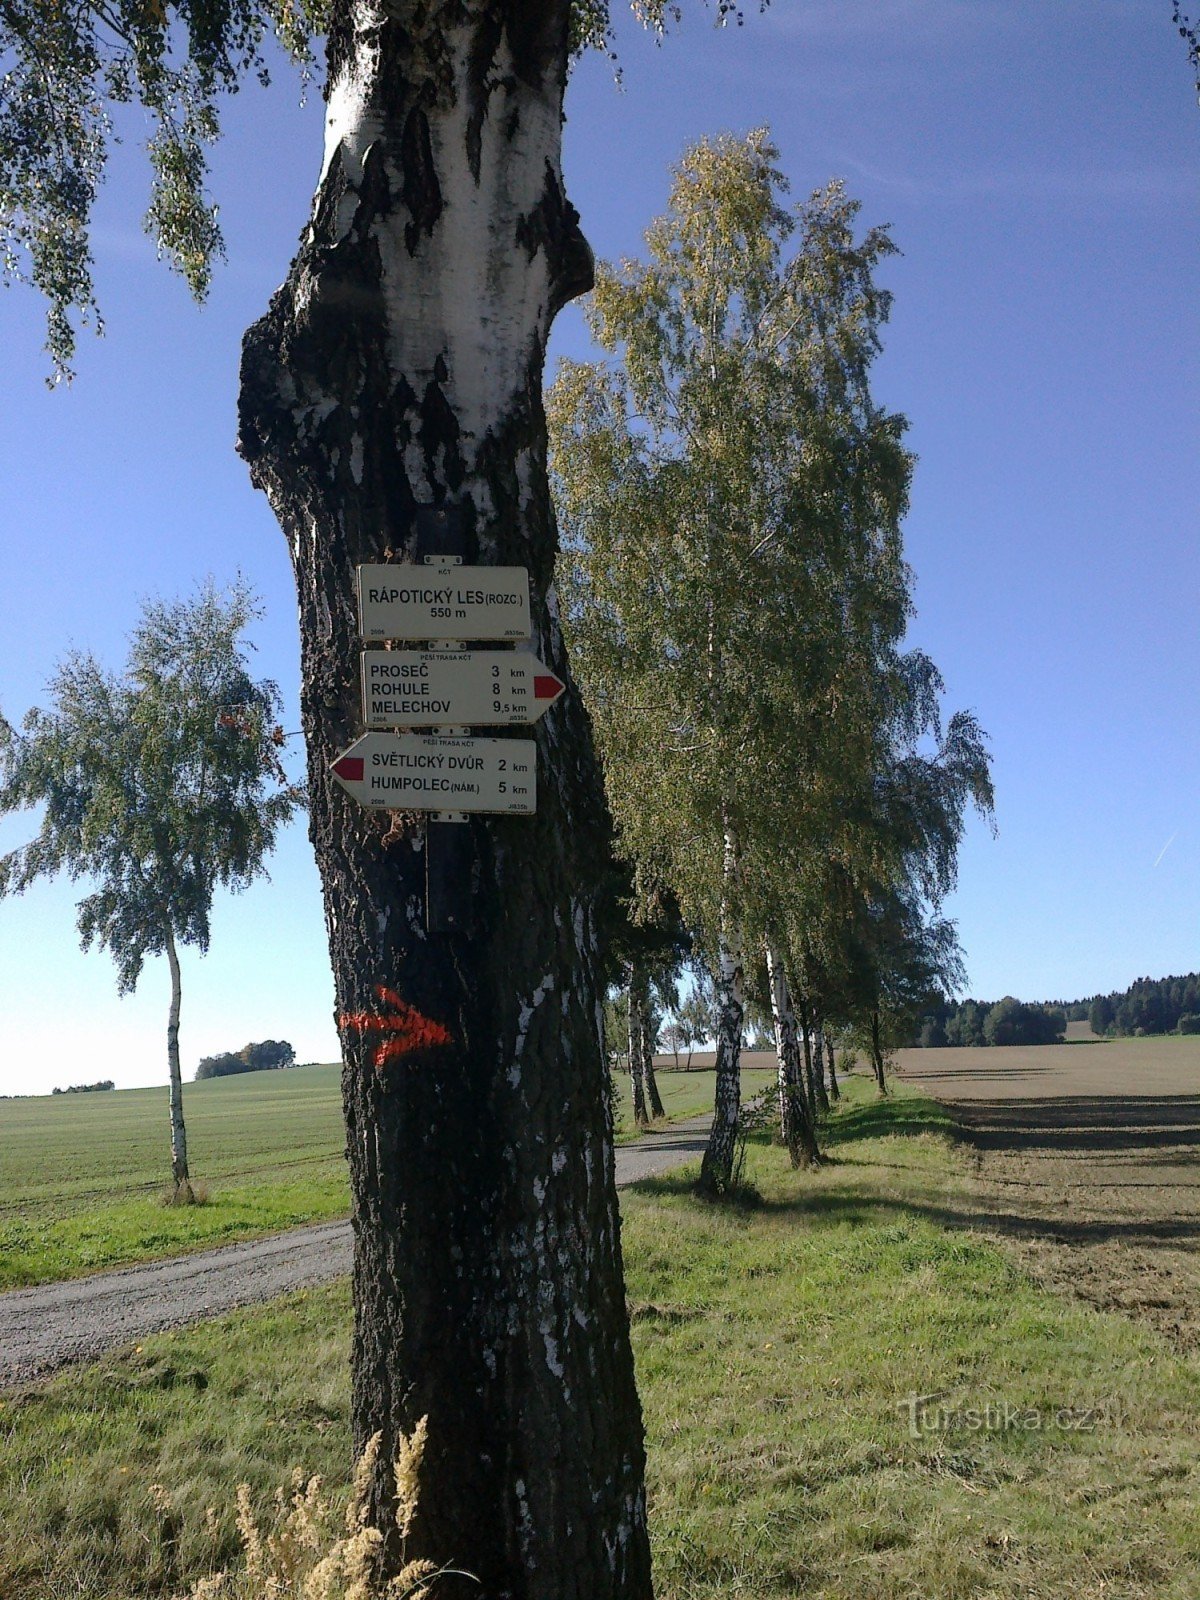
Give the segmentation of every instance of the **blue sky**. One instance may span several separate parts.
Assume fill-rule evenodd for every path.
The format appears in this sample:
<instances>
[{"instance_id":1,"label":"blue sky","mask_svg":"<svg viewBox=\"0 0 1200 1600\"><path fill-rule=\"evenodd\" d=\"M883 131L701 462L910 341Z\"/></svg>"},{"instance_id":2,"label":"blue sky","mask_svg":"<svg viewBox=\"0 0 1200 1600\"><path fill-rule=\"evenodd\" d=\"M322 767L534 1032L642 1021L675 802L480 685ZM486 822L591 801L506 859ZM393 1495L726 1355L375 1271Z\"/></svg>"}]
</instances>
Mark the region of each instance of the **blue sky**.
<instances>
[{"instance_id":1,"label":"blue sky","mask_svg":"<svg viewBox=\"0 0 1200 1600\"><path fill-rule=\"evenodd\" d=\"M633 254L666 196L669 164L700 134L771 125L797 198L837 175L863 203L863 224L890 222L903 254L885 268L896 301L876 384L879 399L908 415L918 462L906 535L919 607L911 635L942 667L949 708L973 707L992 738L999 835L971 826L950 911L958 920L974 995L1066 998L1200 965L1200 659L1195 266L1200 187L1200 112L1165 0L780 0L720 33L698 7L661 47L621 21L622 87L599 57L583 63L569 91L565 157L569 189L598 255ZM106 338L83 337L75 386L48 393L40 305L21 287L0 295L0 347L9 406L0 444L0 705L11 719L38 701L56 658L74 644L117 666L142 595L185 593L198 579L246 574L264 598L257 664L281 684L295 729L298 645L284 540L233 451L239 338L285 273L321 161L320 96L303 109L285 73L269 92L248 88L231 104L212 179L230 255L202 312L161 264L139 228L146 184L138 118L126 118L94 239ZM109 958L78 953L72 885L59 882L0 905L0 1092L47 1092L52 1085L111 1075L122 1085L164 1081L167 973L152 962L134 997L119 1001ZM182 1047L187 1077L201 1055L264 1037L290 1038L302 1059L334 1059L333 1000L319 890L303 825L296 826L273 859L271 882L216 905L210 956L185 956ZM559 320L553 354L587 354L582 318L572 307ZM30 820L0 823L0 849L29 835Z\"/></svg>"}]
</instances>

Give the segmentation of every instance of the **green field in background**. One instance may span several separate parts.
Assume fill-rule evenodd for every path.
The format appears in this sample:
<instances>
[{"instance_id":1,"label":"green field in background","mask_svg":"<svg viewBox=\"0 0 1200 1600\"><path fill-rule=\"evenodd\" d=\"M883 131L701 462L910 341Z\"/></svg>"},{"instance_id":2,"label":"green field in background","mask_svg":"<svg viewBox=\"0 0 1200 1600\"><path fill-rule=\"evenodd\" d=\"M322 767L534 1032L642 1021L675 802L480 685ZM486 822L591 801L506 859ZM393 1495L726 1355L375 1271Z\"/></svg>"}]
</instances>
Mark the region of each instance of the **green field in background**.
<instances>
[{"instance_id":1,"label":"green field in background","mask_svg":"<svg viewBox=\"0 0 1200 1600\"><path fill-rule=\"evenodd\" d=\"M996 1241L952 1225L972 1170L944 1109L904 1088L882 1103L859 1078L824 1131L830 1162L814 1172L793 1173L783 1152L758 1138L749 1152L758 1203L723 1207L696 1199L686 1170L636 1185L622 1195L623 1237L638 1379L647 1428L652 1539L658 1600L1195 1600L1200 1569L1200 1367L1152 1329L1039 1288ZM237 1556L234 1492L246 1480L260 1508L299 1465L344 1497L350 1457L349 1286L341 1283L153 1338L0 1400L0 1595L48 1600L162 1600ZM149 1490L157 1483L173 1496L178 1518L168 1527ZM942 1403L913 1426L915 1396ZM985 1407L1020 1423L978 1425Z\"/></svg>"},{"instance_id":2,"label":"green field in background","mask_svg":"<svg viewBox=\"0 0 1200 1600\"><path fill-rule=\"evenodd\" d=\"M155 1259L346 1215L350 1206L338 1066L313 1065L184 1084L184 1103L191 1173L209 1197L204 1205L173 1208L162 1203L169 1188L169 1124L167 1087L0 1100L0 1290L66 1278L141 1260ZM661 1072L658 1079L669 1119L693 1117L712 1107L714 1074ZM618 1140L637 1137L628 1108L627 1077L617 1076L615 1107ZM744 1094L756 1094L771 1081L771 1073L752 1069L744 1074Z\"/></svg>"}]
</instances>

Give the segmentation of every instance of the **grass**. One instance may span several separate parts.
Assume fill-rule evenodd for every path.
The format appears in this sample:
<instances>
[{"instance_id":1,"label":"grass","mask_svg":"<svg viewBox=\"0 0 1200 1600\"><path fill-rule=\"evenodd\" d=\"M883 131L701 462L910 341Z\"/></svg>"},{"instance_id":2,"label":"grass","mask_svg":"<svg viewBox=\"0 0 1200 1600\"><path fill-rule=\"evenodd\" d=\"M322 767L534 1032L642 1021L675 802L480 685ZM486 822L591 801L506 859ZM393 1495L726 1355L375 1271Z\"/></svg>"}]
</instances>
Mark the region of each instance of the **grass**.
<instances>
[{"instance_id":1,"label":"grass","mask_svg":"<svg viewBox=\"0 0 1200 1600\"><path fill-rule=\"evenodd\" d=\"M817 1174L793 1175L777 1148L753 1145L749 1166L761 1203L728 1210L697 1202L680 1173L623 1193L624 1241L638 1372L648 1431L651 1509L658 1600L1029 1600L1191 1600L1200 1587L1200 1369L1150 1329L1038 1288L999 1246L972 1232L944 1230L923 1213L959 1191L967 1170L939 1108L908 1092L879 1105L856 1083L825 1138L833 1160ZM244 1477L262 1497L298 1463L341 1484L347 1479L349 1298L343 1285L169 1335L10 1399L0 1413L0 1597L107 1600L166 1594L233 1554L232 1489ZM183 1522L169 1539L147 1491L157 1481L173 1490ZM948 1414L911 1436L909 1397L938 1395ZM973 1426L987 1403L1011 1408L1009 1426Z\"/></svg>"},{"instance_id":2,"label":"grass","mask_svg":"<svg viewBox=\"0 0 1200 1600\"><path fill-rule=\"evenodd\" d=\"M0 1289L52 1281L134 1261L158 1258L347 1214L349 1205L338 1067L311 1066L185 1085L185 1106L191 1170L210 1190L209 1202L199 1207L166 1207L161 1199L169 1177L167 1088L0 1101Z\"/></svg>"},{"instance_id":3,"label":"grass","mask_svg":"<svg viewBox=\"0 0 1200 1600\"><path fill-rule=\"evenodd\" d=\"M350 1209L338 1067L317 1065L185 1085L185 1109L191 1170L210 1196L201 1207L167 1207L162 1203L169 1173L167 1089L160 1088L0 1101L0 1290L56 1281L138 1261L158 1259L347 1215ZM713 1072L662 1072L658 1076L669 1122L698 1114L713 1107ZM628 1103L627 1078L616 1079L615 1113L619 1143L639 1137ZM773 1074L751 1068L743 1076L744 1093L751 1096L772 1080Z\"/></svg>"},{"instance_id":4,"label":"grass","mask_svg":"<svg viewBox=\"0 0 1200 1600\"><path fill-rule=\"evenodd\" d=\"M677 1071L660 1068L655 1072L668 1123L711 1112L714 1104L715 1072L711 1070ZM633 1119L628 1074L614 1074L614 1120L617 1143L626 1143L642 1136ZM741 1076L743 1100L753 1098L775 1082L775 1069L745 1068Z\"/></svg>"}]
</instances>

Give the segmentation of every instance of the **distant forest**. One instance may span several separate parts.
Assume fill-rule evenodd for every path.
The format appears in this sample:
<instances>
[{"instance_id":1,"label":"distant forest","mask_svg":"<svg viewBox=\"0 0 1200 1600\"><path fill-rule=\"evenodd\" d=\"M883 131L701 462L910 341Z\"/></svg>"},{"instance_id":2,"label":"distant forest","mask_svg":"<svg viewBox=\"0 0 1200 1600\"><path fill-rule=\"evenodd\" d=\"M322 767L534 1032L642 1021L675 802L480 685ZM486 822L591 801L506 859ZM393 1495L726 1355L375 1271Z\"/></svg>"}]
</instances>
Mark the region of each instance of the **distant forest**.
<instances>
[{"instance_id":1,"label":"distant forest","mask_svg":"<svg viewBox=\"0 0 1200 1600\"><path fill-rule=\"evenodd\" d=\"M1160 979L1139 978L1126 991L1094 996L1090 1001L1075 1003L1070 1009L1071 1016L1087 1017L1094 1032L1119 1036L1161 1034L1175 1032L1191 1034L1200 1033L1200 974L1192 973L1182 976L1171 976Z\"/></svg>"},{"instance_id":2,"label":"distant forest","mask_svg":"<svg viewBox=\"0 0 1200 1600\"><path fill-rule=\"evenodd\" d=\"M938 996L922 1009L911 1043L923 1047L1053 1044L1063 1039L1068 1021L1088 1021L1094 1033L1114 1037L1170 1034L1200 1034L1200 973L1159 979L1139 978L1126 990L1069 1002L1024 1003L1008 995L995 1003L968 999L958 1002Z\"/></svg>"},{"instance_id":3,"label":"distant forest","mask_svg":"<svg viewBox=\"0 0 1200 1600\"><path fill-rule=\"evenodd\" d=\"M259 1071L285 1069L296 1065L295 1051L289 1042L280 1040L267 1040L246 1045L238 1052L225 1052L201 1059L195 1075L196 1082L210 1079Z\"/></svg>"}]
</instances>

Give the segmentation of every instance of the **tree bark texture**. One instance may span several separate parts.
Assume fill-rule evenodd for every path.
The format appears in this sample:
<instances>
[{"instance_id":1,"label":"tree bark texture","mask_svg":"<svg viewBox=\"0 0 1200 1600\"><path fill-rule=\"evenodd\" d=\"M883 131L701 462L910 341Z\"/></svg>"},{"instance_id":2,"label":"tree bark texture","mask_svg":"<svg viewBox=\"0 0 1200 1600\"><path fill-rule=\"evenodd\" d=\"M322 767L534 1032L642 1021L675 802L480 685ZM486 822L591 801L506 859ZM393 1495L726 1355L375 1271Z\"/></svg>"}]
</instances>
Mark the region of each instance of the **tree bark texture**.
<instances>
[{"instance_id":1,"label":"tree bark texture","mask_svg":"<svg viewBox=\"0 0 1200 1600\"><path fill-rule=\"evenodd\" d=\"M800 1056L795 1016L784 966L773 944L768 940L766 947L767 967L776 1044L777 1066L777 1085L782 1139L794 1167L806 1168L819 1158L814 1129L802 1091Z\"/></svg>"},{"instance_id":2,"label":"tree bark texture","mask_svg":"<svg viewBox=\"0 0 1200 1600\"><path fill-rule=\"evenodd\" d=\"M169 1111L170 1119L172 1176L176 1199L192 1200L182 1097L182 1084L179 1042L181 1003L181 978L180 965L172 931L168 925L165 944L171 981L171 996L168 1015L167 1046L169 1073Z\"/></svg>"},{"instance_id":3,"label":"tree bark texture","mask_svg":"<svg viewBox=\"0 0 1200 1600\"><path fill-rule=\"evenodd\" d=\"M642 993L641 1068L646 1106L652 1119L665 1118L665 1110L657 1084L654 1063L654 1040L652 1036L651 1017L652 1005L648 975L643 978L644 987Z\"/></svg>"},{"instance_id":4,"label":"tree bark texture","mask_svg":"<svg viewBox=\"0 0 1200 1600\"><path fill-rule=\"evenodd\" d=\"M830 1101L826 1089L824 1076L825 1072L824 1027L820 1017L814 1015L812 1040L813 1058L813 1074L816 1091L816 1108L822 1114L827 1114L830 1108Z\"/></svg>"},{"instance_id":5,"label":"tree bark texture","mask_svg":"<svg viewBox=\"0 0 1200 1600\"><path fill-rule=\"evenodd\" d=\"M355 589L357 563L413 560L418 505L457 507L465 523L467 561L530 570L534 650L570 686L552 584L557 537L547 486L541 384L546 337L557 309L591 284L591 257L562 187L560 149L569 6L562 0L336 0L329 33L326 163L290 276L244 344L239 446L286 532L298 585L312 836L321 873L344 1060L343 1083L354 1219L353 1419L356 1446L383 1434L372 1509L386 1533L385 1566L400 1562L386 1469L399 1437L429 1415L418 1508L404 1553L472 1572L438 1581L439 1600L641 1600L651 1594L644 1492L644 1453L625 1308L602 1026L596 903L610 840L587 719L571 689L538 725L537 815L462 823L467 871L454 932L426 931L425 823L418 814L365 812L333 781L328 767L362 731Z\"/></svg>"},{"instance_id":6,"label":"tree bark texture","mask_svg":"<svg viewBox=\"0 0 1200 1600\"><path fill-rule=\"evenodd\" d=\"M817 1091L811 1047L810 1017L807 1005L801 994L795 1002L799 1015L799 1026L802 1049L803 1070L808 1104L814 1121L820 1108L820 1103Z\"/></svg>"},{"instance_id":7,"label":"tree bark texture","mask_svg":"<svg viewBox=\"0 0 1200 1600\"><path fill-rule=\"evenodd\" d=\"M660 1119L666 1117L665 1108L658 1089L649 1029L645 1029L643 1035L643 1074L647 1103L652 1119Z\"/></svg>"},{"instance_id":8,"label":"tree bark texture","mask_svg":"<svg viewBox=\"0 0 1200 1600\"><path fill-rule=\"evenodd\" d=\"M634 963L630 968L630 977L628 994L629 1048L629 1066L631 1097L635 1123L640 1127L648 1126L648 1120L643 1069L643 1042L645 1030L643 1016L643 985L639 978L639 968Z\"/></svg>"},{"instance_id":9,"label":"tree bark texture","mask_svg":"<svg viewBox=\"0 0 1200 1600\"><path fill-rule=\"evenodd\" d=\"M879 1011L875 1010L872 1014L871 1023L871 1039L872 1059L879 1096L885 1096L888 1092L886 1083L885 1064L881 1040L881 1025Z\"/></svg>"},{"instance_id":10,"label":"tree bark texture","mask_svg":"<svg viewBox=\"0 0 1200 1600\"><path fill-rule=\"evenodd\" d=\"M702 1193L716 1196L728 1192L732 1183L740 1109L740 1063L741 1039L744 1016L744 972L741 952L733 947L723 933L719 945L717 969L715 974L718 1017L716 1049L714 1117L702 1163L699 1187Z\"/></svg>"},{"instance_id":11,"label":"tree bark texture","mask_svg":"<svg viewBox=\"0 0 1200 1600\"><path fill-rule=\"evenodd\" d=\"M836 1073L835 1051L831 1035L826 1033L825 1038L828 1072L828 1091L831 1102L840 1101L840 1091L837 1080Z\"/></svg>"}]
</instances>

